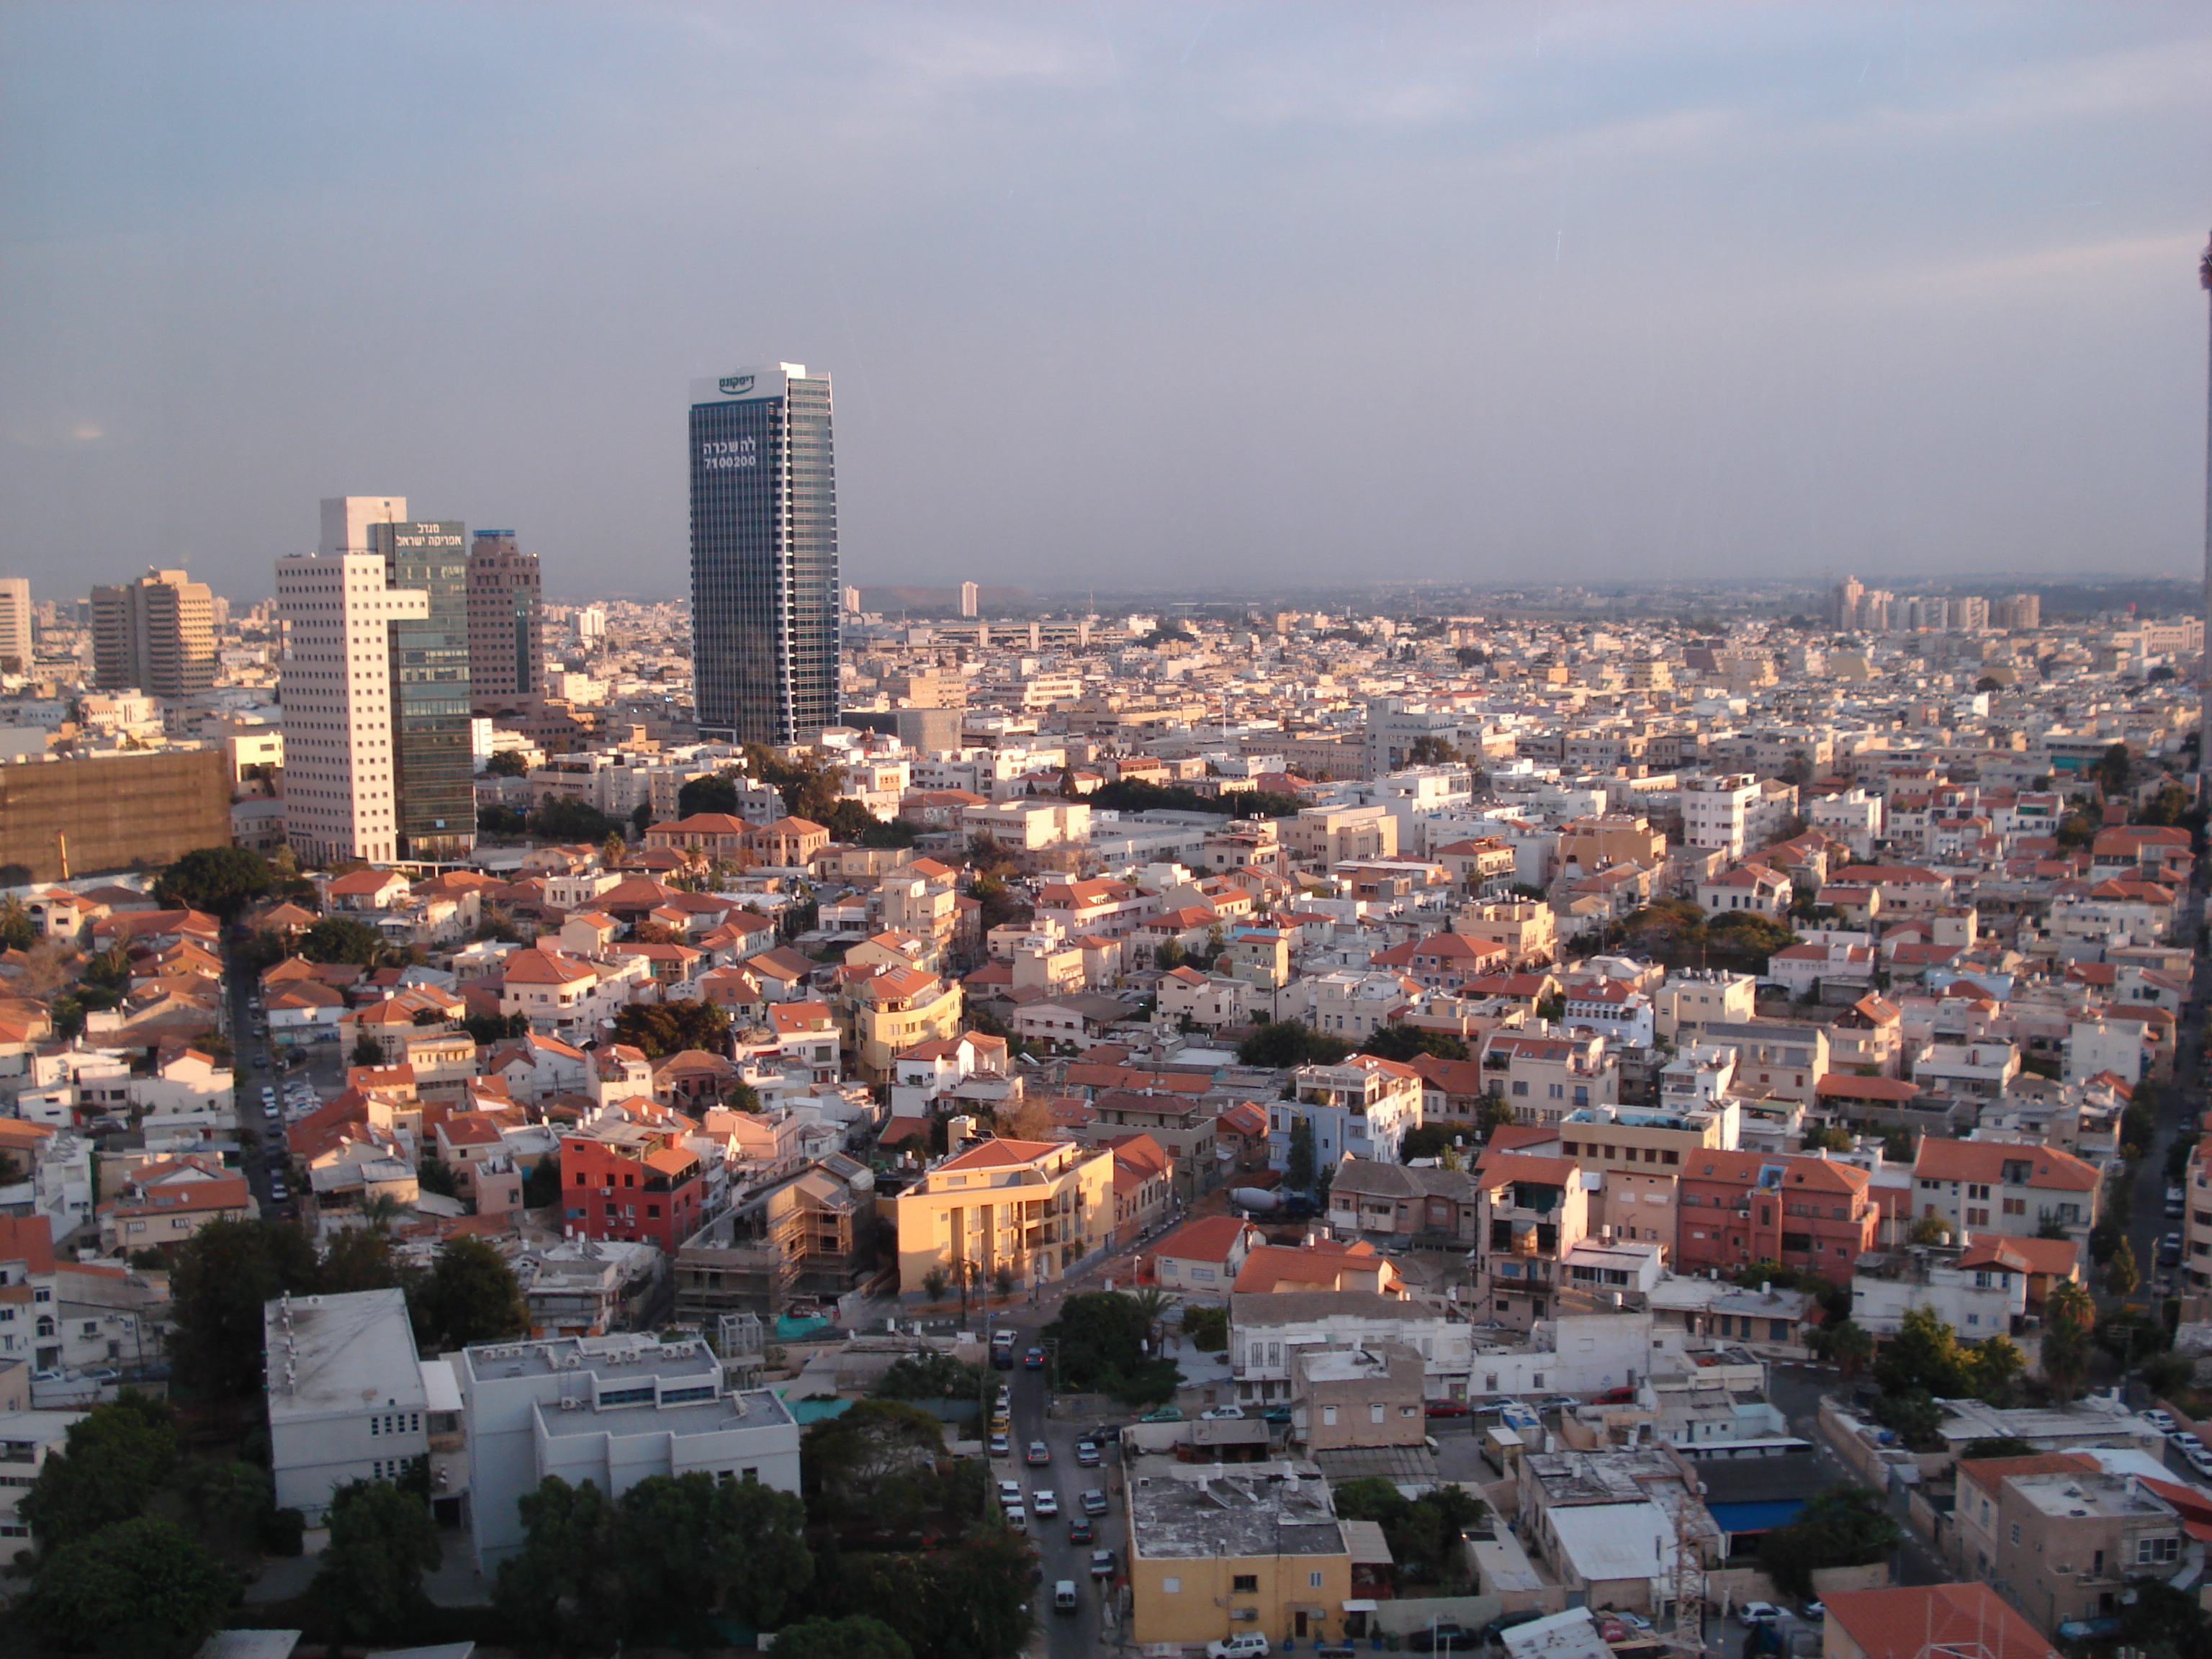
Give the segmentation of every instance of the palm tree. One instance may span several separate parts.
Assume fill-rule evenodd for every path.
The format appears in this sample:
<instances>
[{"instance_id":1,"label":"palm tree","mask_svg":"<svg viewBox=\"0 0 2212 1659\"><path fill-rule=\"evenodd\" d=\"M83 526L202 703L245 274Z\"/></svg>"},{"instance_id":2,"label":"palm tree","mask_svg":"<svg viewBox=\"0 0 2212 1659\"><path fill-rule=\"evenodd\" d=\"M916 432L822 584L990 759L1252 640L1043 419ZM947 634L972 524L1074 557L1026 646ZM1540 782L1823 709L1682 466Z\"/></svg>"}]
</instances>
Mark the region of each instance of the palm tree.
<instances>
[{"instance_id":1,"label":"palm tree","mask_svg":"<svg viewBox=\"0 0 2212 1659\"><path fill-rule=\"evenodd\" d=\"M365 1199L359 1206L359 1212L364 1221L380 1231L388 1231L391 1225L403 1213L404 1206L391 1193L377 1193Z\"/></svg>"},{"instance_id":2,"label":"palm tree","mask_svg":"<svg viewBox=\"0 0 2212 1659\"><path fill-rule=\"evenodd\" d=\"M1160 1327L1170 1307L1173 1305L1173 1298L1159 1286L1148 1286L1131 1292L1131 1299L1144 1319L1146 1335L1152 1354L1158 1355L1160 1345Z\"/></svg>"}]
</instances>

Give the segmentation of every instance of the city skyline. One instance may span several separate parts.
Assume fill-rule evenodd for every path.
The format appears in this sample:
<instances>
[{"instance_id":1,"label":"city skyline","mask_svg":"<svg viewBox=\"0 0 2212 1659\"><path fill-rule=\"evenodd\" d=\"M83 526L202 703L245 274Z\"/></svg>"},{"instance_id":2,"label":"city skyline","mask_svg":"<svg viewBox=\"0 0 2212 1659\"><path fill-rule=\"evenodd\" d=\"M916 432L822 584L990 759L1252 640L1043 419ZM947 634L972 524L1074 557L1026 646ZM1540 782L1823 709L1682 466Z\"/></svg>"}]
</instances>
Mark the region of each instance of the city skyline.
<instances>
[{"instance_id":1,"label":"city skyline","mask_svg":"<svg viewBox=\"0 0 2212 1659\"><path fill-rule=\"evenodd\" d=\"M404 478L441 514L522 526L552 570L621 570L625 588L664 598L684 591L683 504L662 386L777 350L846 368L846 579L1080 587L1102 568L1124 583L1324 580L1351 568L1404 580L1771 572L1829 581L1844 570L2181 573L2197 544L2197 251L2212 27L2191 7L2033 7L1990 15L1879 7L1681 8L1290 16L1254 9L1044 17L988 9L793 14L587 9L487 15L391 6L256 15L174 7L143 37L88 24L98 9L17 9L0 27L41 90L23 106L23 168L5 188L15 246L0 476L17 508L0 565L52 598L77 570L186 567L224 593L263 593L270 559L298 546L292 505L362 477ZM478 291L387 260L331 268L323 231L367 198L405 230L501 249L503 282ZM402 66L466 118L415 127L366 93ZM331 94L387 112L334 132L289 90L332 74ZM1344 421L1316 391L1370 377L1388 389ZM1158 398L1170 361L1194 364L1203 398ZM779 258L748 257L773 222Z\"/></svg>"}]
</instances>

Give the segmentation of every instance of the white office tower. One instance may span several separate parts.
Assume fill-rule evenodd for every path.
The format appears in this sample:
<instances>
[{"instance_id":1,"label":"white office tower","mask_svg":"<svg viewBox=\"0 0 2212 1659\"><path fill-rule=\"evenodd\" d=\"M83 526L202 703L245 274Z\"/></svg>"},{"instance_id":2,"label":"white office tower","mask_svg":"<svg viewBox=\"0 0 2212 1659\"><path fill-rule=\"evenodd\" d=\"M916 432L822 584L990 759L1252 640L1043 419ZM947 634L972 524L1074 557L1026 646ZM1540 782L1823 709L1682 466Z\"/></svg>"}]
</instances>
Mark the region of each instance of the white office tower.
<instances>
[{"instance_id":1,"label":"white office tower","mask_svg":"<svg viewBox=\"0 0 2212 1659\"><path fill-rule=\"evenodd\" d=\"M399 833L388 623L429 615L426 591L388 588L385 557L369 548L368 526L405 520L405 498L350 497L322 501L322 537L316 554L281 557L276 564L277 607L289 635L278 687L283 714L286 839L305 861L325 863L347 858L387 863L398 858Z\"/></svg>"}]
</instances>

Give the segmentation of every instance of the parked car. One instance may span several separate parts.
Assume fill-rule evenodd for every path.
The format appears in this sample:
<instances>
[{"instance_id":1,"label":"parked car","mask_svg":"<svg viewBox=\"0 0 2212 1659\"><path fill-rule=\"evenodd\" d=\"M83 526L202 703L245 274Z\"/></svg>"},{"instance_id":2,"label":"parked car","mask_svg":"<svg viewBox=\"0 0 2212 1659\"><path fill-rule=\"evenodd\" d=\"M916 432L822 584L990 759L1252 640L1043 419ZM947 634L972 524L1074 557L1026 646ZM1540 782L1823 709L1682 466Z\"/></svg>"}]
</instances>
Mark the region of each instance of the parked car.
<instances>
[{"instance_id":1,"label":"parked car","mask_svg":"<svg viewBox=\"0 0 2212 1659\"><path fill-rule=\"evenodd\" d=\"M1009 1434L1001 1431L990 1434L988 1443L989 1455L994 1457L1011 1455L1011 1450Z\"/></svg>"},{"instance_id":2,"label":"parked car","mask_svg":"<svg viewBox=\"0 0 2212 1659\"><path fill-rule=\"evenodd\" d=\"M1823 1622L1825 1619L1825 1607L1821 1601L1815 1600L1805 1604L1802 1615L1807 1621L1817 1623Z\"/></svg>"},{"instance_id":3,"label":"parked car","mask_svg":"<svg viewBox=\"0 0 2212 1659\"><path fill-rule=\"evenodd\" d=\"M1142 1423L1176 1423L1183 1420L1183 1414L1180 1407L1170 1405L1158 1407L1140 1416L1139 1421Z\"/></svg>"},{"instance_id":4,"label":"parked car","mask_svg":"<svg viewBox=\"0 0 2212 1659\"><path fill-rule=\"evenodd\" d=\"M1228 1639L1211 1641L1206 1645L1206 1659L1266 1659L1271 1651L1271 1644L1266 1634L1255 1632L1239 1634Z\"/></svg>"},{"instance_id":5,"label":"parked car","mask_svg":"<svg viewBox=\"0 0 2212 1659\"><path fill-rule=\"evenodd\" d=\"M1032 1504L1034 1511L1039 1518L1054 1518L1060 1513L1056 1493L1053 1489L1039 1488L1032 1494Z\"/></svg>"},{"instance_id":6,"label":"parked car","mask_svg":"<svg viewBox=\"0 0 2212 1659\"><path fill-rule=\"evenodd\" d=\"M1243 1420L1246 1414L1240 1406L1231 1404L1204 1410L1200 1414L1200 1420L1206 1421L1231 1420Z\"/></svg>"},{"instance_id":7,"label":"parked car","mask_svg":"<svg viewBox=\"0 0 2212 1659\"><path fill-rule=\"evenodd\" d=\"M2169 1233L2159 1238L2156 1248L2156 1259L2159 1265L2163 1267L2177 1265L2180 1259L2182 1246L2181 1236L2178 1233Z\"/></svg>"},{"instance_id":8,"label":"parked car","mask_svg":"<svg viewBox=\"0 0 2212 1659\"><path fill-rule=\"evenodd\" d=\"M2153 1408L2143 1411L2141 1414L2146 1421L2149 1422L2163 1434L2172 1433L2179 1426L2172 1415L2162 1409Z\"/></svg>"},{"instance_id":9,"label":"parked car","mask_svg":"<svg viewBox=\"0 0 2212 1659\"><path fill-rule=\"evenodd\" d=\"M1739 1623L1747 1628L1778 1624L1783 1615L1782 1609L1773 1604L1758 1601L1744 1602L1738 1609L1736 1615Z\"/></svg>"},{"instance_id":10,"label":"parked car","mask_svg":"<svg viewBox=\"0 0 2212 1659\"><path fill-rule=\"evenodd\" d=\"M2165 1214L2171 1218L2178 1218L2184 1214L2185 1208L2185 1191L2181 1186L2172 1185L2166 1187L2164 1201Z\"/></svg>"},{"instance_id":11,"label":"parked car","mask_svg":"<svg viewBox=\"0 0 2212 1659\"><path fill-rule=\"evenodd\" d=\"M1110 1578L1114 1574L1115 1568L1114 1551L1102 1547L1093 1551L1090 1558L1090 1571L1092 1577L1101 1579Z\"/></svg>"},{"instance_id":12,"label":"parked car","mask_svg":"<svg viewBox=\"0 0 2212 1659\"><path fill-rule=\"evenodd\" d=\"M1023 1501L1023 1489L1018 1482L1012 1480L1000 1480L997 1485L998 1497L1002 1507L1018 1504Z\"/></svg>"},{"instance_id":13,"label":"parked car","mask_svg":"<svg viewBox=\"0 0 2212 1659\"><path fill-rule=\"evenodd\" d=\"M1025 1509L1022 1504L1017 1504L1006 1507L1005 1513L1007 1522L1014 1529L1026 1531L1029 1524L1028 1516Z\"/></svg>"},{"instance_id":14,"label":"parked car","mask_svg":"<svg viewBox=\"0 0 2212 1659\"><path fill-rule=\"evenodd\" d=\"M1425 1415L1430 1418L1460 1418L1470 1415L1470 1407L1463 1401L1449 1400L1431 1400L1425 1402Z\"/></svg>"},{"instance_id":15,"label":"parked car","mask_svg":"<svg viewBox=\"0 0 2212 1659\"><path fill-rule=\"evenodd\" d=\"M1263 1414L1263 1419L1267 1424L1280 1425L1290 1424L1292 1420L1292 1413L1289 1407L1277 1407L1269 1409Z\"/></svg>"},{"instance_id":16,"label":"parked car","mask_svg":"<svg viewBox=\"0 0 2212 1659\"><path fill-rule=\"evenodd\" d=\"M280 1204L289 1201L289 1188L282 1180L272 1177L270 1187L270 1197L273 1202Z\"/></svg>"},{"instance_id":17,"label":"parked car","mask_svg":"<svg viewBox=\"0 0 2212 1659\"><path fill-rule=\"evenodd\" d=\"M1103 1516L1108 1512L1109 1504L1106 1493L1103 1489L1086 1489L1080 1498L1080 1505L1085 1514L1091 1516Z\"/></svg>"},{"instance_id":18,"label":"parked car","mask_svg":"<svg viewBox=\"0 0 2212 1659\"><path fill-rule=\"evenodd\" d=\"M1042 1440L1033 1440L1027 1446L1024 1461L1030 1467L1039 1467L1048 1465L1051 1460L1051 1453L1047 1443Z\"/></svg>"},{"instance_id":19,"label":"parked car","mask_svg":"<svg viewBox=\"0 0 2212 1659\"><path fill-rule=\"evenodd\" d=\"M1471 1653L1480 1639L1476 1632L1453 1622L1441 1621L1408 1632L1404 1638L1406 1648L1413 1652L1442 1654L1453 1652Z\"/></svg>"},{"instance_id":20,"label":"parked car","mask_svg":"<svg viewBox=\"0 0 2212 1659\"><path fill-rule=\"evenodd\" d=\"M1097 1468L1102 1463L1102 1455L1097 1444L1088 1438L1078 1442L1075 1450L1077 1461L1080 1468Z\"/></svg>"}]
</instances>

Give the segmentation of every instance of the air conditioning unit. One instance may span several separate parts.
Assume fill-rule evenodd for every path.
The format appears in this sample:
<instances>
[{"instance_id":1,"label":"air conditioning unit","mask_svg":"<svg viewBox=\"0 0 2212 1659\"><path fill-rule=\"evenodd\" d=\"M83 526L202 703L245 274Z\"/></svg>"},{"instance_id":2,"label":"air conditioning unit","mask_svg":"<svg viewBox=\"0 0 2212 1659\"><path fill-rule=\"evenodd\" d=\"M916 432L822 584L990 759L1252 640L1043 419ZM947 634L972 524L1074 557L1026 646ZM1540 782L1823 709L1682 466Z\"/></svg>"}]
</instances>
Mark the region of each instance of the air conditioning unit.
<instances>
[{"instance_id":1,"label":"air conditioning unit","mask_svg":"<svg viewBox=\"0 0 2212 1659\"><path fill-rule=\"evenodd\" d=\"M561 1363L563 1369L574 1370L580 1366L580 1355L572 1353L564 1357Z\"/></svg>"},{"instance_id":2,"label":"air conditioning unit","mask_svg":"<svg viewBox=\"0 0 2212 1659\"><path fill-rule=\"evenodd\" d=\"M1259 1610L1255 1607L1237 1607L1231 1610L1231 1619L1237 1621L1256 1621Z\"/></svg>"}]
</instances>

